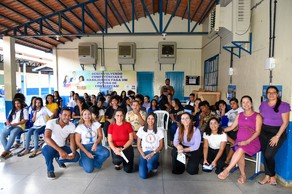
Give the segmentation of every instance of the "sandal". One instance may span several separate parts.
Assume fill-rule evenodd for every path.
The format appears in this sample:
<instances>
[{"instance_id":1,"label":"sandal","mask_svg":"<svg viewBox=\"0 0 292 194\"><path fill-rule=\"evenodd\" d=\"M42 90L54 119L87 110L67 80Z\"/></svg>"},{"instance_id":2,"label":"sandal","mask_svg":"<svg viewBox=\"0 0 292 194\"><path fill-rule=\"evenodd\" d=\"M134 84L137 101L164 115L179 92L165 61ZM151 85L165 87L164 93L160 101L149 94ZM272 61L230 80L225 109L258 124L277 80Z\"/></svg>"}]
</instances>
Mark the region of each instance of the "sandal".
<instances>
[{"instance_id":1,"label":"sandal","mask_svg":"<svg viewBox=\"0 0 292 194\"><path fill-rule=\"evenodd\" d=\"M237 180L238 183L240 184L244 184L246 181L246 176L244 176L240 175L240 176Z\"/></svg>"},{"instance_id":2,"label":"sandal","mask_svg":"<svg viewBox=\"0 0 292 194\"><path fill-rule=\"evenodd\" d=\"M225 170L221 172L217 177L222 180L224 180L229 176L229 172L226 172Z\"/></svg>"},{"instance_id":3,"label":"sandal","mask_svg":"<svg viewBox=\"0 0 292 194\"><path fill-rule=\"evenodd\" d=\"M29 153L29 150L24 150L24 151L16 155L19 157L21 157Z\"/></svg>"},{"instance_id":4,"label":"sandal","mask_svg":"<svg viewBox=\"0 0 292 194\"><path fill-rule=\"evenodd\" d=\"M1 155L2 158L4 158L10 153L7 151L3 151Z\"/></svg>"},{"instance_id":5,"label":"sandal","mask_svg":"<svg viewBox=\"0 0 292 194\"><path fill-rule=\"evenodd\" d=\"M276 178L272 177L274 178L271 177L269 183L271 185L276 186L277 184Z\"/></svg>"},{"instance_id":6,"label":"sandal","mask_svg":"<svg viewBox=\"0 0 292 194\"><path fill-rule=\"evenodd\" d=\"M24 153L20 153L16 155L19 157L21 157L25 155Z\"/></svg>"},{"instance_id":7,"label":"sandal","mask_svg":"<svg viewBox=\"0 0 292 194\"><path fill-rule=\"evenodd\" d=\"M261 185L264 185L270 182L270 177L267 177L267 176L262 180L257 182Z\"/></svg>"},{"instance_id":8,"label":"sandal","mask_svg":"<svg viewBox=\"0 0 292 194\"><path fill-rule=\"evenodd\" d=\"M33 153L29 156L29 158L33 158L37 156L37 154Z\"/></svg>"}]
</instances>

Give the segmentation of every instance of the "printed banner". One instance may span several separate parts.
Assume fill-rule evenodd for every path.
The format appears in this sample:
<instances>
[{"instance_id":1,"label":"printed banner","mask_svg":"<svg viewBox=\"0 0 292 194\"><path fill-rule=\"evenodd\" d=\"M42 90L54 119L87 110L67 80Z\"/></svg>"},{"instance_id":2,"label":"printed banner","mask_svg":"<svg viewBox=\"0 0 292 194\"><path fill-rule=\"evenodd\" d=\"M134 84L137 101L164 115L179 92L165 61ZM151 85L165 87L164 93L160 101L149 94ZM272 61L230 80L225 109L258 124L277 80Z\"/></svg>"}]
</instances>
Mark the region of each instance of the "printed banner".
<instances>
[{"instance_id":1,"label":"printed banner","mask_svg":"<svg viewBox=\"0 0 292 194\"><path fill-rule=\"evenodd\" d=\"M119 95L122 90L129 91L127 90L132 90L136 92L137 79L136 78L136 72L132 71L75 71L65 72L60 76L65 79L59 83L60 93L62 95L69 95L70 91L74 91L80 93L81 96L86 92L89 94L96 94L99 92L106 94L116 90Z\"/></svg>"},{"instance_id":2,"label":"printed banner","mask_svg":"<svg viewBox=\"0 0 292 194\"><path fill-rule=\"evenodd\" d=\"M233 98L234 96L236 99L236 85L228 85L227 99L229 100Z\"/></svg>"}]
</instances>

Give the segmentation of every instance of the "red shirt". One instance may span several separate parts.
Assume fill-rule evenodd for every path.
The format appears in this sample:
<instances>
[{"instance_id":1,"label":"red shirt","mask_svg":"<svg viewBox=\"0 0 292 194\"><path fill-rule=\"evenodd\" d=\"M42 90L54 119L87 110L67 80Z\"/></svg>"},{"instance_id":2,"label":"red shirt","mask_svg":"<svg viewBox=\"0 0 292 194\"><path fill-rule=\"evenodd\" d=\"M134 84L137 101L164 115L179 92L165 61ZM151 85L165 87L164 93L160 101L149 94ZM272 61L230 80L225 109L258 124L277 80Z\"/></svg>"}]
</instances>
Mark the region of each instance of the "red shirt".
<instances>
[{"instance_id":1,"label":"red shirt","mask_svg":"<svg viewBox=\"0 0 292 194\"><path fill-rule=\"evenodd\" d=\"M133 130L131 124L127 122L126 122L121 125L120 126L115 123L114 124L110 124L108 130L108 134L110 134L112 135L112 139L114 146L118 147L119 146L123 146L129 139L129 134L133 132Z\"/></svg>"}]
</instances>

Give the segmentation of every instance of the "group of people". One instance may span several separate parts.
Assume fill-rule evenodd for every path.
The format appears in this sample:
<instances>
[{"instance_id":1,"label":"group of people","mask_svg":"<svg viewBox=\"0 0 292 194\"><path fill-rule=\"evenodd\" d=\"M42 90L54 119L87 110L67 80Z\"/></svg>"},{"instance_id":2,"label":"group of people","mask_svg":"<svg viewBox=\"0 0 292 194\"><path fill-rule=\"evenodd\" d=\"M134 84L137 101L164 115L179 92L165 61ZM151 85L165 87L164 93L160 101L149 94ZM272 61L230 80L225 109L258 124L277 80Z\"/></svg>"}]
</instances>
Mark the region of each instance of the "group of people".
<instances>
[{"instance_id":1,"label":"group of people","mask_svg":"<svg viewBox=\"0 0 292 194\"><path fill-rule=\"evenodd\" d=\"M260 114L254 111L251 96L243 96L240 102L241 108L236 97L229 101L231 109L228 111L226 102L221 100L213 107L206 101L197 100L194 94L190 94L190 101L183 107L178 99L171 99L174 90L169 87L163 87L161 95L156 101L155 97L150 101L149 97L129 91L127 96L125 90L119 95L115 92L108 96L84 94L84 98L72 91L67 107L63 108L62 101L58 93L46 97L45 107L41 98L32 99L30 106L26 106L23 99L16 97L13 102L13 107L6 122L6 126L0 136L4 151L0 157L7 158L11 153L10 149L15 139L25 127L26 123L31 120L31 125L28 132L24 151L17 155L20 157L31 152L30 139L34 134L34 148L29 158L37 156L38 144L38 134L44 133L45 141L42 150L47 166L48 178L55 178L53 162L55 160L61 168L66 168L65 162L78 162L85 172L90 173L96 168L100 169L104 161L111 155L115 170L123 169L128 173L135 171L133 145L136 145L140 155L139 164L139 176L144 179L157 172L159 164L159 156L164 146L172 146L172 174L180 174L186 171L191 175L199 173L199 163L214 168L219 179L226 179L231 169L238 163L240 171L239 183L246 182L245 165L245 154L252 155L262 150L264 157L265 177L259 184L276 184L275 165L275 155L283 143L286 137L285 130L289 121L290 104L280 101L278 88L271 86L267 90L267 101L262 103L260 107ZM157 127L157 117L154 110L167 110L170 115L169 135L170 139L169 145L164 145L164 129ZM107 139L108 147L101 144L103 138ZM227 141L230 145L230 151L226 153Z\"/></svg>"}]
</instances>

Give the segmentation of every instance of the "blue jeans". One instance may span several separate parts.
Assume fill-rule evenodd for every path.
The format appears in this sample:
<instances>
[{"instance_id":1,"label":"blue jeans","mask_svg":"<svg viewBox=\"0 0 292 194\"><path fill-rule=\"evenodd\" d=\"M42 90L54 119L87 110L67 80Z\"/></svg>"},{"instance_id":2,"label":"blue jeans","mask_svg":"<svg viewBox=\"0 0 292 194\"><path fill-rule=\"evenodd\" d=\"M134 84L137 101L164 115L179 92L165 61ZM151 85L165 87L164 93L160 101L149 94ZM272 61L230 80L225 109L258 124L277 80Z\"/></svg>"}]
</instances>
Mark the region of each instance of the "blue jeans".
<instances>
[{"instance_id":1,"label":"blue jeans","mask_svg":"<svg viewBox=\"0 0 292 194\"><path fill-rule=\"evenodd\" d=\"M47 171L50 172L54 172L53 160L54 158L58 158L60 157L58 151L51 147L47 145L45 145L42 150L42 154L44 155L47 167ZM70 162L78 162L80 156L78 152L76 152L74 159L70 160L66 159L60 160L61 163ZM67 154L72 153L70 147L64 146L60 148L63 149Z\"/></svg>"},{"instance_id":2,"label":"blue jeans","mask_svg":"<svg viewBox=\"0 0 292 194\"><path fill-rule=\"evenodd\" d=\"M158 167L159 153L157 153L150 159L148 160L144 159L140 154L139 169L139 174L141 178L146 179L148 175L148 171L151 171L157 169ZM143 154L147 155L153 151L147 151Z\"/></svg>"},{"instance_id":3,"label":"blue jeans","mask_svg":"<svg viewBox=\"0 0 292 194\"><path fill-rule=\"evenodd\" d=\"M104 161L109 157L110 153L108 149L99 144L95 152L91 151L92 145L94 144L83 144L84 148L88 151L93 155L94 155L94 159L88 158L88 157L80 148L80 156L81 154L80 164L83 168L85 172L89 173L93 172L94 168L100 169Z\"/></svg>"},{"instance_id":4,"label":"blue jeans","mask_svg":"<svg viewBox=\"0 0 292 194\"><path fill-rule=\"evenodd\" d=\"M9 151L11 148L14 142L17 135L21 133L22 129L20 127L16 126L15 127L9 126L5 126L5 127L0 135L0 139L5 151ZM7 139L8 136L10 136L8 140Z\"/></svg>"},{"instance_id":5,"label":"blue jeans","mask_svg":"<svg viewBox=\"0 0 292 194\"><path fill-rule=\"evenodd\" d=\"M29 150L30 146L30 144L32 133L34 136L34 149L37 150L38 148L38 144L39 134L43 132L44 132L45 128L45 126L40 126L42 127L31 127L28 131L26 135L25 144L25 149L28 150Z\"/></svg>"},{"instance_id":6,"label":"blue jeans","mask_svg":"<svg viewBox=\"0 0 292 194\"><path fill-rule=\"evenodd\" d=\"M170 141L173 141L174 139L175 134L178 127L176 122L173 122L170 126L170 133L169 131L170 137Z\"/></svg>"}]
</instances>

